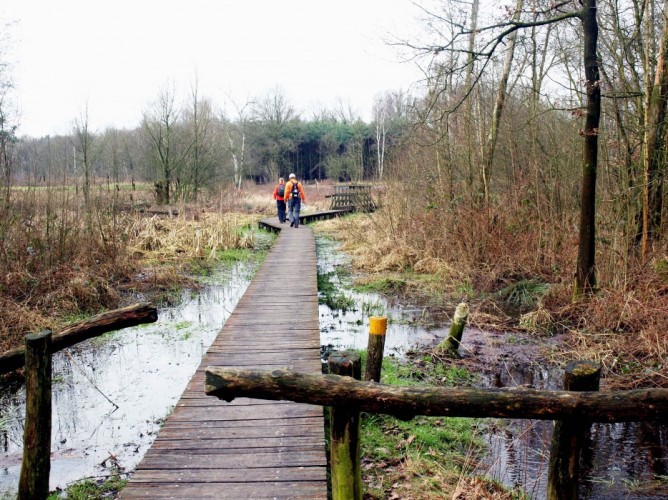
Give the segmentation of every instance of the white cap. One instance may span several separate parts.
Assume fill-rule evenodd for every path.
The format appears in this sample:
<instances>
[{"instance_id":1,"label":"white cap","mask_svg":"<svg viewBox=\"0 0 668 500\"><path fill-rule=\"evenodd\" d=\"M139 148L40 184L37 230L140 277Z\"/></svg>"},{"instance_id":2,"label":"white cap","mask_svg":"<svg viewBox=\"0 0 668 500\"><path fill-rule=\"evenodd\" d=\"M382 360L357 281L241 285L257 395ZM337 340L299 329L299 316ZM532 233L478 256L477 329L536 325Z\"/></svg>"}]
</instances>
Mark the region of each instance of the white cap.
<instances>
[{"instance_id":1,"label":"white cap","mask_svg":"<svg viewBox=\"0 0 668 500\"><path fill-rule=\"evenodd\" d=\"M292 178L296 178L295 174L294 173L290 173L289 176L290 180Z\"/></svg>"}]
</instances>

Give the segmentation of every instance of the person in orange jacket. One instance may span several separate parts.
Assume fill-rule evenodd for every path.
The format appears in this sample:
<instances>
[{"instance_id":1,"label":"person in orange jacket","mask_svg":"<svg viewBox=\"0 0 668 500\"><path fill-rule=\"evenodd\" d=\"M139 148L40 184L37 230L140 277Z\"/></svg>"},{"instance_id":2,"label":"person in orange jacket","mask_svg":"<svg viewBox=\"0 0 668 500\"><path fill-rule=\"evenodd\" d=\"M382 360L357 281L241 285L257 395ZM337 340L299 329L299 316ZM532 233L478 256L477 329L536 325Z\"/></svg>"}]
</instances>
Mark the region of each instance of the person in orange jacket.
<instances>
[{"instance_id":1,"label":"person in orange jacket","mask_svg":"<svg viewBox=\"0 0 668 500\"><path fill-rule=\"evenodd\" d=\"M285 180L281 177L278 184L276 185L273 193L273 197L276 201L277 207L277 213L280 223L284 223L286 220L286 213L285 190Z\"/></svg>"},{"instance_id":2,"label":"person in orange jacket","mask_svg":"<svg viewBox=\"0 0 668 500\"><path fill-rule=\"evenodd\" d=\"M299 214L302 203L306 204L306 199L302 184L297 180L295 174L291 173L289 176L289 180L286 184L285 191L285 200L288 205L288 217L291 222L290 226L297 228L299 227Z\"/></svg>"}]
</instances>

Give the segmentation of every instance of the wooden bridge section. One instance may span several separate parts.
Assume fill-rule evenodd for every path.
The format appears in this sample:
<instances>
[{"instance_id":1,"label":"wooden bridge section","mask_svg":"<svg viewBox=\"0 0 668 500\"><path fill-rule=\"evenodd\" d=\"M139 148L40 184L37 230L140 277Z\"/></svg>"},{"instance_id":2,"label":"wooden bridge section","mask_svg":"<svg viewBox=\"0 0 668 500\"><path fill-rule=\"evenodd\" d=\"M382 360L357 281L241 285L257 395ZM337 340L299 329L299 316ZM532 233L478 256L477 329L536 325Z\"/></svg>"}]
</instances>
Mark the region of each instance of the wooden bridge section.
<instances>
[{"instance_id":1,"label":"wooden bridge section","mask_svg":"<svg viewBox=\"0 0 668 500\"><path fill-rule=\"evenodd\" d=\"M267 219L267 224L284 229L247 290L211 347L161 431L121 494L121 498L204 498L235 499L286 498L327 499L327 490L323 411L322 407L288 402L242 399L227 403L204 395L204 369L211 365L268 369L284 368L313 373L321 373L315 245L313 231L307 227L292 228L273 219Z\"/></svg>"}]
</instances>

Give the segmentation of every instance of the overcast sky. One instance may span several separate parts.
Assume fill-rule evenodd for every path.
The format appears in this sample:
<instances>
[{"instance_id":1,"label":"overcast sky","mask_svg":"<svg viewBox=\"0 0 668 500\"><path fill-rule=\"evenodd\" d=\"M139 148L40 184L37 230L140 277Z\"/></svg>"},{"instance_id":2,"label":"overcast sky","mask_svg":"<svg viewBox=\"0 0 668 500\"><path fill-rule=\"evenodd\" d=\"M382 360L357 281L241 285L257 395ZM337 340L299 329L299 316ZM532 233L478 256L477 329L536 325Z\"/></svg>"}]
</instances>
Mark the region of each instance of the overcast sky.
<instances>
[{"instance_id":1,"label":"overcast sky","mask_svg":"<svg viewBox=\"0 0 668 500\"><path fill-rule=\"evenodd\" d=\"M416 13L408 0L180 0L23 0L7 2L0 9L0 20L15 22L10 32L21 127L19 133L36 136L69 132L75 119L87 105L90 124L99 131L107 126L133 127L139 124L141 113L167 84L174 85L179 96L186 96L197 75L201 95L209 97L218 105L224 105L227 94L240 104L266 93L273 88L280 87L294 106L308 119L312 108L333 108L339 99L350 104L366 119L370 119L373 97L381 91L406 89L421 76L414 65L400 62L396 50L383 42L391 36L411 30Z\"/></svg>"}]
</instances>

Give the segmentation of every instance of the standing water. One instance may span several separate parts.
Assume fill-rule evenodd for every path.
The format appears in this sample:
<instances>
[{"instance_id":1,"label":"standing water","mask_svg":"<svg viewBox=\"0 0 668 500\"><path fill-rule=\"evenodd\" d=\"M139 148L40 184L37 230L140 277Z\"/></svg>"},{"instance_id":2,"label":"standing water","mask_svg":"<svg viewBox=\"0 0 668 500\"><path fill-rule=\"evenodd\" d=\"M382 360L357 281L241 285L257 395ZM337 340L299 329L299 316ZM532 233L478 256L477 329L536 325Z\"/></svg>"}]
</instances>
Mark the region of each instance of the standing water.
<instances>
[{"instance_id":1,"label":"standing water","mask_svg":"<svg viewBox=\"0 0 668 500\"><path fill-rule=\"evenodd\" d=\"M215 276L201 293L184 292L178 305L160 310L158 323L126 329L84 342L53 356L53 416L51 471L51 490L82 478L106 476L116 471L132 471L146 451L212 342L248 286L254 268L254 264L239 264L231 270ZM668 499L668 425L630 424L594 425L590 446L584 451L581 499L646 498ZM381 314L389 316L385 355L403 357L410 348L432 347L447 334L447 324L428 328L423 326L427 311L422 307L400 305L373 293L357 293L337 279L337 270L347 265L347 258L336 251L336 243L317 237L319 275L330 275L342 296L343 307L319 306L321 342L326 349L367 348L369 316ZM486 419L481 426L481 437L488 445L479 472L496 479L510 487L521 487L534 499L544 499L552 422ZM479 331L469 328L465 333L461 349L465 357L483 357L490 369L485 378L486 384L497 387L529 385L536 388L555 389L560 387L561 371L534 363L532 350L509 334ZM22 429L25 406L24 388L0 388L0 499L16 491L22 455ZM523 351L524 358L512 361L498 347L510 344L514 352Z\"/></svg>"},{"instance_id":2,"label":"standing water","mask_svg":"<svg viewBox=\"0 0 668 500\"><path fill-rule=\"evenodd\" d=\"M645 423L594 424L589 442L582 455L580 499L668 499L668 422ZM338 288L343 308L320 305L321 342L330 350L347 349L366 349L368 340L368 316L385 314L388 318L386 342L386 355L401 357L410 349L433 347L448 334L448 323L426 328L422 326L428 314L424 308L400 305L373 293L359 293L351 289L340 269L349 267L349 259L337 252L337 243L318 237L318 273L332 277ZM545 499L550 445L553 426L552 421L483 419L480 426L481 439L486 443L486 449L477 472L497 480L510 488L522 488L531 499ZM536 362L539 346L513 333L493 332L467 328L459 351L465 360L475 358L486 370L481 375L482 385L496 387L528 387L551 390L561 389L563 371L556 367L547 367Z\"/></svg>"},{"instance_id":3,"label":"standing water","mask_svg":"<svg viewBox=\"0 0 668 500\"><path fill-rule=\"evenodd\" d=\"M132 471L152 442L165 418L170 412L213 341L246 289L254 272L255 264L238 264L229 270L218 272L201 292L183 291L177 305L159 310L158 322L126 329L83 342L53 355L53 414L50 489L66 487L68 483L87 477L107 476L115 472ZM25 392L23 386L19 388L0 388L0 498L13 494L17 488L22 456L23 424L25 409Z\"/></svg>"}]
</instances>

